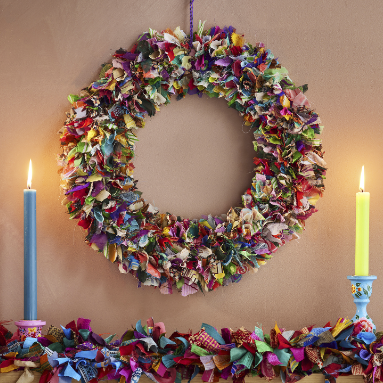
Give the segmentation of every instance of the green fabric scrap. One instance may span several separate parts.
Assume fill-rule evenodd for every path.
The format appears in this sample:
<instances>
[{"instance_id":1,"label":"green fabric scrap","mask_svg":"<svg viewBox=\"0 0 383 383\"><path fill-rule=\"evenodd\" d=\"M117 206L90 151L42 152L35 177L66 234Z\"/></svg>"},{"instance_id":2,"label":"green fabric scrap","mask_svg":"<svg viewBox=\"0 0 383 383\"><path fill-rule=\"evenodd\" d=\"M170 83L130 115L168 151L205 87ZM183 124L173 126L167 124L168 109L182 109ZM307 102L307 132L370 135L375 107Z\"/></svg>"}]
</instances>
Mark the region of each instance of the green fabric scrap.
<instances>
[{"instance_id":1,"label":"green fabric scrap","mask_svg":"<svg viewBox=\"0 0 383 383\"><path fill-rule=\"evenodd\" d=\"M65 348L73 348L75 346L74 341L75 340L71 339L70 340L65 337L64 336L63 341Z\"/></svg>"},{"instance_id":2,"label":"green fabric scrap","mask_svg":"<svg viewBox=\"0 0 383 383\"><path fill-rule=\"evenodd\" d=\"M179 279L177 282L176 280L176 285L178 289L181 289L184 284L184 278Z\"/></svg>"},{"instance_id":3,"label":"green fabric scrap","mask_svg":"<svg viewBox=\"0 0 383 383\"><path fill-rule=\"evenodd\" d=\"M76 95L72 94L71 93L68 97L68 101L72 104L80 99L80 97Z\"/></svg>"},{"instance_id":4,"label":"green fabric scrap","mask_svg":"<svg viewBox=\"0 0 383 383\"><path fill-rule=\"evenodd\" d=\"M248 352L245 348L241 347L239 348L232 348L230 351L230 362L232 362L236 361L240 359Z\"/></svg>"},{"instance_id":5,"label":"green fabric scrap","mask_svg":"<svg viewBox=\"0 0 383 383\"><path fill-rule=\"evenodd\" d=\"M272 352L273 351L272 347L271 347L265 342L256 340L253 342L255 342L257 349L260 353L263 353L268 351Z\"/></svg>"},{"instance_id":6,"label":"green fabric scrap","mask_svg":"<svg viewBox=\"0 0 383 383\"><path fill-rule=\"evenodd\" d=\"M90 330L85 329L81 329L79 330L78 330L80 334L84 341L87 341L88 338L90 333Z\"/></svg>"},{"instance_id":7,"label":"green fabric scrap","mask_svg":"<svg viewBox=\"0 0 383 383\"><path fill-rule=\"evenodd\" d=\"M209 352L198 346L194 344L191 344L191 352L199 356L205 356L215 354L210 352Z\"/></svg>"},{"instance_id":8,"label":"green fabric scrap","mask_svg":"<svg viewBox=\"0 0 383 383\"><path fill-rule=\"evenodd\" d=\"M251 352L247 352L239 361L238 359L238 364L240 364L246 366L247 369L250 369L254 358Z\"/></svg>"},{"instance_id":9,"label":"green fabric scrap","mask_svg":"<svg viewBox=\"0 0 383 383\"><path fill-rule=\"evenodd\" d=\"M62 344L58 342L56 342L51 344L47 347L53 351L56 351L58 353L62 353L64 350L64 348ZM80 329L79 331L81 331Z\"/></svg>"},{"instance_id":10,"label":"green fabric scrap","mask_svg":"<svg viewBox=\"0 0 383 383\"><path fill-rule=\"evenodd\" d=\"M264 341L264 337L263 332L261 328L255 326L254 332L258 337L261 341ZM257 181L257 190L258 192L258 188L260 181Z\"/></svg>"},{"instance_id":11,"label":"green fabric scrap","mask_svg":"<svg viewBox=\"0 0 383 383\"><path fill-rule=\"evenodd\" d=\"M115 334L108 336L110 337L105 338L105 342L108 344L111 342L116 335L116 332Z\"/></svg>"},{"instance_id":12,"label":"green fabric scrap","mask_svg":"<svg viewBox=\"0 0 383 383\"><path fill-rule=\"evenodd\" d=\"M263 358L261 353L257 352L254 357L254 367L257 367L262 361Z\"/></svg>"},{"instance_id":13,"label":"green fabric scrap","mask_svg":"<svg viewBox=\"0 0 383 383\"><path fill-rule=\"evenodd\" d=\"M287 366L288 364L289 358L290 360L291 355L290 351L287 349L274 349L273 351L274 353L278 358L281 363L280 365L283 366Z\"/></svg>"}]
</instances>

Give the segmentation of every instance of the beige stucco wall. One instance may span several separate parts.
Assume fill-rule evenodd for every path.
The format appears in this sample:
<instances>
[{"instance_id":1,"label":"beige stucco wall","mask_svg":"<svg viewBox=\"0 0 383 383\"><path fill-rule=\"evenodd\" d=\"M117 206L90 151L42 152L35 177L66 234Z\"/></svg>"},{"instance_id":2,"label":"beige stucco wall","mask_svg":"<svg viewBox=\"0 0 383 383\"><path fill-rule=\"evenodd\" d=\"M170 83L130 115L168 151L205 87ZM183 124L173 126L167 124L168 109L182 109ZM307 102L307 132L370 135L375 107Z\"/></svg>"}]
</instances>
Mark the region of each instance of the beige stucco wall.
<instances>
[{"instance_id":1,"label":"beige stucco wall","mask_svg":"<svg viewBox=\"0 0 383 383\"><path fill-rule=\"evenodd\" d=\"M300 239L278 250L273 259L255 275L248 275L238 284L204 295L199 293L184 299L179 295L165 296L151 288L137 289L134 277L119 274L117 268L85 245L83 230L68 218L62 205L55 157L59 151L59 131L69 107L66 97L86 86L95 78L101 63L109 61L113 52L120 47L130 47L139 34L151 27L160 30L178 25L188 29L188 0L151 1L83 0L0 0L0 7L0 167L0 319L23 319L23 193L29 157L34 163L33 186L38 192L38 313L40 318L55 325L64 324L80 316L92 319L94 329L100 333L122 331L138 320L153 316L156 321L164 321L169 330L198 329L202 321L220 327L251 327L257 323L270 330L276 320L280 327L295 329L312 324L322 325L341 316L352 316L355 310L346 276L354 273L355 195L357 191L361 166L366 168L366 190L371 193L370 272L378 276L368 311L379 328L383 329L383 267L381 246L383 242L382 172L382 61L383 57L382 28L383 7L380 1L315 1L195 0L195 25L199 19L207 20L206 26L232 25L251 42L263 41L289 71L291 78L299 85L309 83L308 97L320 115L325 126L323 141L329 168L325 197L318 203L319 212L307 221L307 229ZM200 99L194 95L180 102L175 101L150 120L139 136L136 165L140 188L146 197L162 210L193 217L208 213L221 214L234 204L250 179L252 156L250 138L235 111L227 108L224 101Z\"/></svg>"}]
</instances>

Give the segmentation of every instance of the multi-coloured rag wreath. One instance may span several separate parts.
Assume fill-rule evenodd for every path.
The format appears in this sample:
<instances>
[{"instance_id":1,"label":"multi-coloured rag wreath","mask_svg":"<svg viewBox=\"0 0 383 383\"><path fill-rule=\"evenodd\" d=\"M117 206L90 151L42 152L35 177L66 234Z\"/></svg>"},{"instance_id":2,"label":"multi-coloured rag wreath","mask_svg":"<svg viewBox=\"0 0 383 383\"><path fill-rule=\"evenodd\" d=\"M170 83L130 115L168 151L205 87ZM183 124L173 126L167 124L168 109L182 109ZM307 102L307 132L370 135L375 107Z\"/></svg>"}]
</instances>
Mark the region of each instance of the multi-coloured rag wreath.
<instances>
[{"instance_id":1,"label":"multi-coloured rag wreath","mask_svg":"<svg viewBox=\"0 0 383 383\"><path fill-rule=\"evenodd\" d=\"M233 27L224 28L214 27L205 32L201 23L191 42L180 28L159 32L151 29L142 35L130 50L120 49L113 55L112 63L103 65L99 79L80 92L79 96L69 96L72 107L61 133L62 153L59 157L65 201L71 219L75 218L87 232L86 241L112 262L116 262L121 272L134 274L140 284L158 286L162 293L170 294L174 285L185 296L200 290L211 291L220 286L239 281L244 273L257 270L282 245L295 238L304 227L304 221L316 211L315 204L323 192L326 164L322 158L321 141L316 136L322 129L318 115L311 109L305 94L307 86L297 87L288 76L287 71L261 42L252 47ZM240 206L231 208L226 215L219 217L205 216L199 220L193 220L166 213L161 213L143 198L133 177L136 137L135 130L144 127L146 115L152 116L175 95L178 101L188 94L205 94L211 97L225 97L229 107L236 108L254 134L254 175L252 183L242 196Z\"/></svg>"}]
</instances>

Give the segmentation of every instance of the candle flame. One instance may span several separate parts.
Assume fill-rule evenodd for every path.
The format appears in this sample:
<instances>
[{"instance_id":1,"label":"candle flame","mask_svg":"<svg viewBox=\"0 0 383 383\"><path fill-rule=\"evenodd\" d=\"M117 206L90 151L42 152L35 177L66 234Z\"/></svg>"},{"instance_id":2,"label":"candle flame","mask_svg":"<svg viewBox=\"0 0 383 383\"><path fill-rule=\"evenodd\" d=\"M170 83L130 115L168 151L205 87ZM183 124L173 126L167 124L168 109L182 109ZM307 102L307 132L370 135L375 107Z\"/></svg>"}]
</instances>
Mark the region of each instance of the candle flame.
<instances>
[{"instance_id":1,"label":"candle flame","mask_svg":"<svg viewBox=\"0 0 383 383\"><path fill-rule=\"evenodd\" d=\"M362 168L360 180L360 184L359 188L361 192L364 192L364 166L362 166Z\"/></svg>"},{"instance_id":2,"label":"candle flame","mask_svg":"<svg viewBox=\"0 0 383 383\"><path fill-rule=\"evenodd\" d=\"M27 188L30 189L31 189L32 177L32 162L30 158L29 168L28 177L27 184Z\"/></svg>"}]
</instances>

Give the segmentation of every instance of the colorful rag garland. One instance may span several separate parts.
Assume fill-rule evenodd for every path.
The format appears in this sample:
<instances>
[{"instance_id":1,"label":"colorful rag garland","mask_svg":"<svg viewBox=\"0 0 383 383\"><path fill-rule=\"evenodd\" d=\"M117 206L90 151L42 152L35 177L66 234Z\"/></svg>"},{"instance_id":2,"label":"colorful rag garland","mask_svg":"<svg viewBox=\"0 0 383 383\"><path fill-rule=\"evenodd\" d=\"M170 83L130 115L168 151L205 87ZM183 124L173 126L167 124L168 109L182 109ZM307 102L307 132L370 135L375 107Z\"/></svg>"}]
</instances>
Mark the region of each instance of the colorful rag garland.
<instances>
[{"instance_id":1,"label":"colorful rag garland","mask_svg":"<svg viewBox=\"0 0 383 383\"><path fill-rule=\"evenodd\" d=\"M252 47L233 27L224 28L214 27L204 32L201 23L191 43L180 28L158 32L152 29L142 35L130 50L120 49L113 55L112 63L103 65L99 79L80 92L79 96L69 95L72 107L61 133L62 154L58 157L66 205L71 219L79 219L78 225L87 230L86 242L112 262L117 262L121 273L131 273L144 285L159 286L161 293L170 294L174 285L185 296L198 291L211 291L220 286L239 281L244 273L257 270L280 246L297 237L304 228L305 220L316 211L315 206L324 189L325 163L322 157L321 142L316 136L322 132L318 115L311 109L304 93L308 86L297 87L271 52L261 42ZM163 214L144 200L133 177L136 130L144 127L146 115L152 116L175 95L178 101L188 94L205 94L211 97L225 97L229 107L236 108L254 136L254 175L252 183L242 196L241 206L232 208L222 217L205 216L199 220L186 219L172 214Z\"/></svg>"},{"instance_id":2,"label":"colorful rag garland","mask_svg":"<svg viewBox=\"0 0 383 383\"><path fill-rule=\"evenodd\" d=\"M73 379L94 383L101 379L117 379L121 383L137 383L140 377L145 375L156 383L181 383L181 380L191 380L201 373L203 382L217 382L221 379L231 379L236 383L242 383L248 375L264 377L268 380L280 376L283 383L293 383L313 373L323 373L326 379L334 383L336 378L341 375L362 375L366 382L383 381L382 367L383 357L383 332L374 333L370 332L371 323L364 318L354 323L348 319L340 318L334 327L328 323L323 328L305 327L298 331L288 331L276 325L267 335L258 326L252 331L242 328L235 330L223 328L220 333L213 327L202 323L201 330L194 334L175 332L167 339L164 323L156 323L150 318L144 328L139 320L134 329L126 331L121 338L113 341L114 335L104 338L92 331L89 320L81 318L61 328L51 326L46 334L39 338L27 338L22 340L17 332L13 334L0 324L0 372L7 372L24 367L30 367L41 373L40 383L67 381Z\"/></svg>"}]
</instances>

